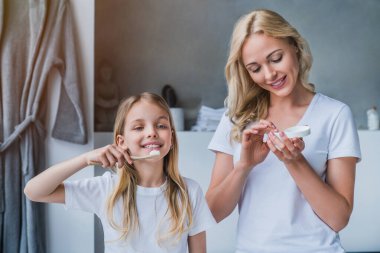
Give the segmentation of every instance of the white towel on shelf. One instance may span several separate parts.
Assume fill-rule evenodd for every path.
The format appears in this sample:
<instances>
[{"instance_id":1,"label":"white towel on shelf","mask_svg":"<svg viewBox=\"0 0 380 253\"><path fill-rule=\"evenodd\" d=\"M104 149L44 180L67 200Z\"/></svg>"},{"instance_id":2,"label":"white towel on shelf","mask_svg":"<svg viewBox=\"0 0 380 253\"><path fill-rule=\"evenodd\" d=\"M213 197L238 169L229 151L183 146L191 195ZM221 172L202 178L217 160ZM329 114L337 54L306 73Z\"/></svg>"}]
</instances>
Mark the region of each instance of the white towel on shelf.
<instances>
[{"instance_id":1,"label":"white towel on shelf","mask_svg":"<svg viewBox=\"0 0 380 253\"><path fill-rule=\"evenodd\" d=\"M213 109L213 108L202 105L199 111L196 123L191 129L193 131L215 131L223 114L226 110L226 108Z\"/></svg>"}]
</instances>

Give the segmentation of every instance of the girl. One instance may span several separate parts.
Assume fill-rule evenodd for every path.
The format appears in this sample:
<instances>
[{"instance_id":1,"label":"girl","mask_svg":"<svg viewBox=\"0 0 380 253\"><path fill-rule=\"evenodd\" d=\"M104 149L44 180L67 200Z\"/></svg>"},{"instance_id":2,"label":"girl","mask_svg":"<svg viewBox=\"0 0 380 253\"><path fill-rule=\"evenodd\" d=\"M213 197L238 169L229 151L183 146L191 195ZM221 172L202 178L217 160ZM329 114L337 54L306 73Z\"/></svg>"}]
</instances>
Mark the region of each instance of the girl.
<instances>
[{"instance_id":1,"label":"girl","mask_svg":"<svg viewBox=\"0 0 380 253\"><path fill-rule=\"evenodd\" d=\"M239 217L236 252L265 253L271 252L314 253L339 253L344 252L337 233L347 225L353 206L354 181L356 163L361 157L357 131L350 109L347 105L314 91L314 86L308 83L308 74L311 67L312 57L307 43L289 23L277 13L267 10L256 10L244 16L237 22L232 35L230 52L226 67L226 77L228 84L227 115L223 117L209 145L210 149L217 153L211 181L206 197L216 220L220 221L230 214L239 203ZM296 125L307 125L311 127L311 135L304 138L288 138L283 130Z\"/></svg>"},{"instance_id":2,"label":"girl","mask_svg":"<svg viewBox=\"0 0 380 253\"><path fill-rule=\"evenodd\" d=\"M206 238L205 231L215 222L202 194L201 190L198 184L192 180L180 176L178 168L178 147L176 134L169 109L166 103L160 96L150 93L143 93L136 96L131 97L120 104L117 114L114 129L114 144L90 151L72 159L53 166L29 181L24 190L27 197L33 201L55 203L64 203L68 209L79 209L94 213L100 218L103 226L105 241L105 252L176 252L180 253L185 252L206 252ZM90 164L100 164L104 167L118 167L117 173L106 172L103 176L71 182L62 182L67 178ZM146 157L152 151L159 152L159 156L138 160L131 160L136 156Z\"/></svg>"}]
</instances>

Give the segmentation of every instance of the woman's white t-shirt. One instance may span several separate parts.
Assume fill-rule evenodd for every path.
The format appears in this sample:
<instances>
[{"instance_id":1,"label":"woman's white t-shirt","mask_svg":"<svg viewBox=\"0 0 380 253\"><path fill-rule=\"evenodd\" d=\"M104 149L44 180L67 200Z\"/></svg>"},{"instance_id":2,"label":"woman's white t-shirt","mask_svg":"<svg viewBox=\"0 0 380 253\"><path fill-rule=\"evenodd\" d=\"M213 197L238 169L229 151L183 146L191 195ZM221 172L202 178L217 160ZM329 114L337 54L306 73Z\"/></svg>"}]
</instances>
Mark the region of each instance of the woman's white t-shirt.
<instances>
[{"instance_id":1,"label":"woman's white t-shirt","mask_svg":"<svg viewBox=\"0 0 380 253\"><path fill-rule=\"evenodd\" d=\"M106 206L108 197L116 186L119 176L114 173L106 172L101 176L75 181L69 181L64 183L65 189L65 207L68 209L76 209L94 213L100 218L103 228L106 253L119 253L124 252L143 253L180 253L187 252L187 245L188 236L192 236L197 234L206 230L216 223L209 209L199 184L189 178L184 178L187 185L193 213L193 223L189 230L180 236L179 241L174 238L166 240L162 240L170 224L167 219L168 203L165 196L166 182L161 186L154 188L137 187L136 198L139 223L139 230L127 237L127 240L118 240L121 234L109 225L107 215ZM117 223L121 224L123 209L123 201L120 199L116 204L114 211L114 216Z\"/></svg>"},{"instance_id":2,"label":"woman's white t-shirt","mask_svg":"<svg viewBox=\"0 0 380 253\"><path fill-rule=\"evenodd\" d=\"M241 253L245 252L254 253L278 252L289 253L339 253L344 252L339 239L339 235L335 232L316 215L300 191L284 165L271 151L266 159L252 170L248 177L239 201L239 220L238 224L236 252ZM305 148L302 153L316 173L324 180L326 176L326 168L327 160L340 157L357 157L359 161L361 157L358 135L352 114L348 106L343 103L318 93L313 98L305 113L297 125L310 125L312 134L304 138ZM209 145L210 150L221 152L232 155L234 162L239 161L241 144L230 140L230 133L232 124L228 118L224 115Z\"/></svg>"}]
</instances>

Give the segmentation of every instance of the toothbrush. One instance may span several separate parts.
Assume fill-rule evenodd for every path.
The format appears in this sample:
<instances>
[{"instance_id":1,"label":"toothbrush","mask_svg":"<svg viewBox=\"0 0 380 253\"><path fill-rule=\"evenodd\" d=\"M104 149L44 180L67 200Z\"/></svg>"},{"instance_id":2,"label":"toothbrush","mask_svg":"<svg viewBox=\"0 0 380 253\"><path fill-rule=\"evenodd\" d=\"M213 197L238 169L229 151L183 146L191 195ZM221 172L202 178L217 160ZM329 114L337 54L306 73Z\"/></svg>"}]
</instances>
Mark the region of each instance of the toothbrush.
<instances>
[{"instance_id":1,"label":"toothbrush","mask_svg":"<svg viewBox=\"0 0 380 253\"><path fill-rule=\"evenodd\" d=\"M160 155L160 151L156 150L152 150L148 155L142 156L130 156L132 160L140 160L152 158ZM89 165L97 165L102 166L102 164L98 162L91 161L90 160ZM117 167L117 165L114 166Z\"/></svg>"},{"instance_id":2,"label":"toothbrush","mask_svg":"<svg viewBox=\"0 0 380 253\"><path fill-rule=\"evenodd\" d=\"M148 155L142 156L131 156L131 159L135 160L139 160L152 158L160 155L160 151L156 150L152 150Z\"/></svg>"}]
</instances>

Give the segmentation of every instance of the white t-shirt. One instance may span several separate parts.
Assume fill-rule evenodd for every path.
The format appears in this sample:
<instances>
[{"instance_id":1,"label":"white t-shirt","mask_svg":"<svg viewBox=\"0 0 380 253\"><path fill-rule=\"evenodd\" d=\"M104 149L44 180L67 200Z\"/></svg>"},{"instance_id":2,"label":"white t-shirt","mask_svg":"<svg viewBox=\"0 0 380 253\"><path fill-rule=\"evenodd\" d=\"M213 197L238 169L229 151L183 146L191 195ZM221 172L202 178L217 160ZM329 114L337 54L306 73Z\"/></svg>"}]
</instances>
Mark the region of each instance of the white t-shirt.
<instances>
[{"instance_id":1,"label":"white t-shirt","mask_svg":"<svg viewBox=\"0 0 380 253\"><path fill-rule=\"evenodd\" d=\"M239 220L238 224L236 252L265 253L281 252L286 253L340 253L344 251L340 243L339 236L315 214L284 165L271 151L265 160L251 171L248 177L239 201ZM305 113L297 125L309 125L311 129L311 135L304 137L305 147L303 154L311 166L321 178L325 180L327 160L340 157L361 157L358 135L351 111L347 105L317 92L313 98ZM239 161L241 144L230 140L231 123L228 117L224 115L209 145L210 150L217 151L232 155L234 162Z\"/></svg>"},{"instance_id":2,"label":"white t-shirt","mask_svg":"<svg viewBox=\"0 0 380 253\"><path fill-rule=\"evenodd\" d=\"M108 221L106 207L108 197L117 184L119 176L114 173L106 172L101 176L75 181L65 182L65 207L68 209L77 209L89 212L94 213L100 218L103 228L106 253L119 253L124 252L143 253L162 253L167 252L174 253L180 253L187 252L187 244L188 236L192 236L197 234L206 230L216 223L208 207L201 189L199 185L193 180L184 177L187 186L192 206L193 216L193 223L190 229L181 236L179 242L173 239L164 241L158 244L158 239L166 234L169 224L166 213L168 209L168 203L165 196L166 182L161 186L154 188L147 188L138 186L136 195L137 209L140 229L134 233L128 236L127 240L119 240L120 234L114 229L110 225ZM116 204L114 211L114 218L120 225L123 211L123 201L120 199Z\"/></svg>"}]
</instances>

